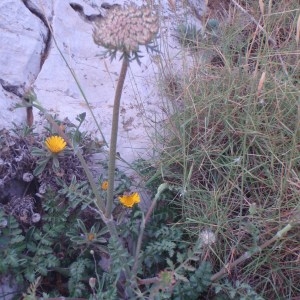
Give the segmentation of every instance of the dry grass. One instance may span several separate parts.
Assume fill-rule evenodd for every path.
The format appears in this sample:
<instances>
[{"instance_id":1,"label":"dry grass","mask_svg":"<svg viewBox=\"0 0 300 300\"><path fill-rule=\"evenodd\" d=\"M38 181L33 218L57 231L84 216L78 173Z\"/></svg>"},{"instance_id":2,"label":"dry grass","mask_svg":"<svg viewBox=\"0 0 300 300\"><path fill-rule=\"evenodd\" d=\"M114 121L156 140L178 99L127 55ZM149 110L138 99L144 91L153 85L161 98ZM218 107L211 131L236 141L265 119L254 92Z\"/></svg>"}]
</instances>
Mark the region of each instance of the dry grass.
<instances>
[{"instance_id":1,"label":"dry grass","mask_svg":"<svg viewBox=\"0 0 300 300\"><path fill-rule=\"evenodd\" d=\"M202 55L202 63L189 69L187 78L181 78L180 84L174 83L175 74L172 78L172 86L176 86L176 98L182 99L183 108L171 115L167 123L167 134L163 138L167 140L162 150L161 166L165 180L178 187L184 192L174 200L182 215L182 222L192 238L198 235L200 230L209 229L217 233L217 242L208 249L203 258L212 262L215 272L236 259L246 251L250 251L271 238L292 218L299 209L300 174L299 129L300 120L299 109L300 66L299 61L299 10L298 1L276 1L269 7L267 1L247 1L245 8L252 17L259 21L263 31L235 6L229 8L230 19L220 25L217 39L204 38L193 55ZM233 283L238 280L248 283L260 294L268 299L290 299L300 295L300 244L299 224L282 240L234 269L228 271L228 277ZM170 83L170 74L165 81Z\"/></svg>"}]
</instances>

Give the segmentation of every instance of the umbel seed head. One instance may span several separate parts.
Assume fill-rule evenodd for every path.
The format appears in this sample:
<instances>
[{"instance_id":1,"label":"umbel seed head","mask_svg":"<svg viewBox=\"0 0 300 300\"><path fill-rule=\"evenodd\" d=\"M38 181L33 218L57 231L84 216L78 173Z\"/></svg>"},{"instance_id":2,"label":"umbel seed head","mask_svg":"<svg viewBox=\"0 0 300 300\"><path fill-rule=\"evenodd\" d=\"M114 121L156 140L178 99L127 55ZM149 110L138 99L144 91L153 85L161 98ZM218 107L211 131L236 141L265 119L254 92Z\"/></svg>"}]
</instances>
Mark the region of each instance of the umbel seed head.
<instances>
[{"instance_id":1,"label":"umbel seed head","mask_svg":"<svg viewBox=\"0 0 300 300\"><path fill-rule=\"evenodd\" d=\"M93 33L94 42L98 45L106 48L111 51L120 51L129 56L132 53L137 53L140 45L149 45L158 32L158 16L147 6L138 6L132 3L123 7L118 6L108 11L107 15L95 22Z\"/></svg>"}]
</instances>

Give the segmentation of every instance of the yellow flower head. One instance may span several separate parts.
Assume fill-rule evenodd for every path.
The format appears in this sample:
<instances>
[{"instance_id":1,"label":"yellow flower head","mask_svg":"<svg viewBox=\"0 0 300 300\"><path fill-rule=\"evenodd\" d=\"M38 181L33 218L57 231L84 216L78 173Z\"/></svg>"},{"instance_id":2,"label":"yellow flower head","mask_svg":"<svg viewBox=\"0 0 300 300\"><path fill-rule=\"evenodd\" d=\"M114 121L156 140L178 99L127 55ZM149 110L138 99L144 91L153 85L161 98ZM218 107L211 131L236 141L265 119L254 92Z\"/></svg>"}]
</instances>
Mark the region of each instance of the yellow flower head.
<instances>
[{"instance_id":1,"label":"yellow flower head","mask_svg":"<svg viewBox=\"0 0 300 300\"><path fill-rule=\"evenodd\" d=\"M134 204L136 204L140 202L140 197L139 193L136 192L129 195L124 195L119 197L119 202L120 200L121 204L128 208L132 208Z\"/></svg>"},{"instance_id":2,"label":"yellow flower head","mask_svg":"<svg viewBox=\"0 0 300 300\"><path fill-rule=\"evenodd\" d=\"M45 144L49 151L56 154L64 150L66 146L66 142L65 141L62 137L58 136L51 136L46 139Z\"/></svg>"},{"instance_id":3,"label":"yellow flower head","mask_svg":"<svg viewBox=\"0 0 300 300\"><path fill-rule=\"evenodd\" d=\"M88 241L93 241L95 238L95 234L93 233L88 233L87 237Z\"/></svg>"},{"instance_id":4,"label":"yellow flower head","mask_svg":"<svg viewBox=\"0 0 300 300\"><path fill-rule=\"evenodd\" d=\"M101 185L101 189L106 191L108 188L108 181L106 180L104 181L103 181Z\"/></svg>"}]
</instances>

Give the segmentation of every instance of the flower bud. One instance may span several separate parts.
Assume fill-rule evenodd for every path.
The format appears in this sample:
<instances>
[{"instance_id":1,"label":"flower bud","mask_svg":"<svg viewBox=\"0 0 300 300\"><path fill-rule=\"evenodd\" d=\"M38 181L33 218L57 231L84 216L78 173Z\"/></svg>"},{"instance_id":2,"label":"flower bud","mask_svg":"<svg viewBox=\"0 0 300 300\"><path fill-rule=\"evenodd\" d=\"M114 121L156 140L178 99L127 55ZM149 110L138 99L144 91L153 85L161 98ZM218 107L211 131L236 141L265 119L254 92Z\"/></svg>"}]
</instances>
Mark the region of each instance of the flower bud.
<instances>
[{"instance_id":1,"label":"flower bud","mask_svg":"<svg viewBox=\"0 0 300 300\"><path fill-rule=\"evenodd\" d=\"M34 213L31 218L31 219L33 223L38 223L40 221L41 217L42 216L38 213Z\"/></svg>"},{"instance_id":2,"label":"flower bud","mask_svg":"<svg viewBox=\"0 0 300 300\"><path fill-rule=\"evenodd\" d=\"M23 177L23 181L27 182L31 182L34 178L33 174L32 174L28 172L26 173L24 173L22 179Z\"/></svg>"},{"instance_id":3,"label":"flower bud","mask_svg":"<svg viewBox=\"0 0 300 300\"><path fill-rule=\"evenodd\" d=\"M89 284L92 289L94 289L96 284L96 278L92 277L90 278L89 279Z\"/></svg>"}]
</instances>

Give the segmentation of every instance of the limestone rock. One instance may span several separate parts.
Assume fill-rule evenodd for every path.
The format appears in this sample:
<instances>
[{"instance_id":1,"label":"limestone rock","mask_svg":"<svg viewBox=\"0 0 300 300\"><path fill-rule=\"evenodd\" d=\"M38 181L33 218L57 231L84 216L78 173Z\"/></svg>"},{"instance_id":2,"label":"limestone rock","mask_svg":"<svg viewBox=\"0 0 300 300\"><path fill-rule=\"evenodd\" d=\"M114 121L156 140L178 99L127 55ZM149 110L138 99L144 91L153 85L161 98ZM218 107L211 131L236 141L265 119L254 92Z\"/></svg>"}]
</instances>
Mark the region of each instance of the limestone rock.
<instances>
[{"instance_id":1,"label":"limestone rock","mask_svg":"<svg viewBox=\"0 0 300 300\"><path fill-rule=\"evenodd\" d=\"M41 20L31 13L21 1L13 0L2 0L0 3L0 10L1 14L0 23L0 40L1 48L0 63L1 67L0 72L0 79L1 79L13 86L26 86L34 81L40 70L41 53L43 52L44 46L44 40L46 36L46 29Z\"/></svg>"},{"instance_id":2,"label":"limestone rock","mask_svg":"<svg viewBox=\"0 0 300 300\"><path fill-rule=\"evenodd\" d=\"M33 87L42 106L61 119L67 118L74 122L77 115L83 112L88 112L83 128L93 133L101 140L101 136L89 111L88 106L73 76L75 75L84 93L106 139L109 142L114 94L121 65L119 60L111 61L101 55L105 49L101 48L94 44L92 36L92 22L86 22L69 4L74 2L81 7L87 15L105 14L105 10L98 2L91 0L56 1L44 0L23 0L26 4L18 0L0 0L0 9L2 17L0 23L0 44L6 47L0 49L0 82L6 91L0 93L0 107L4 109L0 113L0 126L8 126L11 120L24 122L25 109L21 109L11 112L7 109L7 105L12 106L28 87ZM161 104L162 100L157 82L158 78L158 56L165 53L149 55L141 47L142 53L141 66L134 62L130 64L130 69L127 76L121 101L121 108L118 144L118 151L124 159L131 161L149 151L149 137L151 131L164 116ZM167 53L166 57L180 70L180 63L177 58L180 51L180 46L171 36L169 27L176 27L176 19L182 11L177 11L171 14L167 1L163 1L159 10L162 20L161 38L157 43L173 43L171 48L175 54ZM41 124L44 120L38 111L34 109L34 119L37 130L42 128ZM47 41L49 31L45 25L48 21L51 26L56 43ZM109 1L110 4L124 4L120 1ZM42 20L36 15L36 11L43 16ZM135 2L140 5L146 2L141 0ZM164 34L169 35L168 39L162 40ZM45 53L45 47L49 47Z\"/></svg>"}]
</instances>

